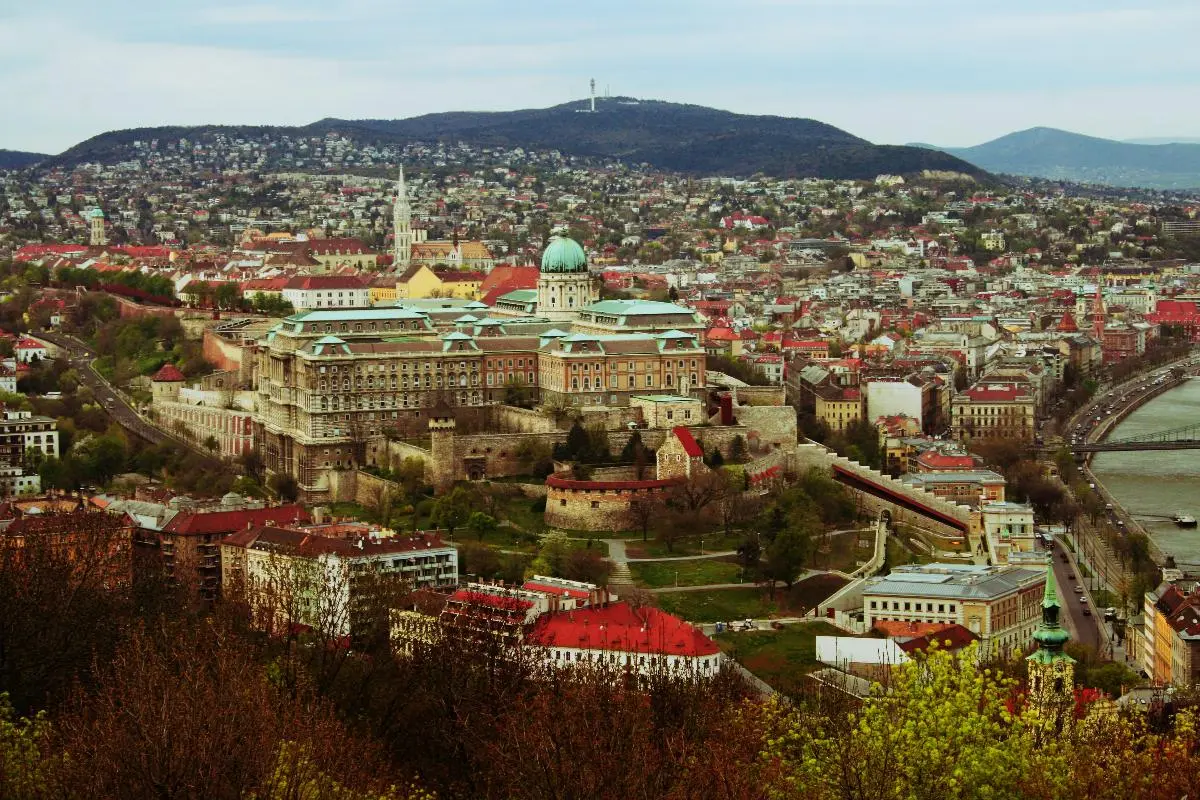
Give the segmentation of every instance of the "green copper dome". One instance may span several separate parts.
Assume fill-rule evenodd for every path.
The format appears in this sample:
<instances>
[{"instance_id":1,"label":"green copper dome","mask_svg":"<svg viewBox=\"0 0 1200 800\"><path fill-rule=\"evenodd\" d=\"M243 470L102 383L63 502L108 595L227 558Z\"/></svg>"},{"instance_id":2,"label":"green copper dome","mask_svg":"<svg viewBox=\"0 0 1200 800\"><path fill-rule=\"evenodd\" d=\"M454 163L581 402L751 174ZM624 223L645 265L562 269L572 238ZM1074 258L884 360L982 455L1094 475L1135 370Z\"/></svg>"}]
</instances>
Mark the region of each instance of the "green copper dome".
<instances>
[{"instance_id":1,"label":"green copper dome","mask_svg":"<svg viewBox=\"0 0 1200 800\"><path fill-rule=\"evenodd\" d=\"M587 273L587 260L583 248L576 242L569 238L555 236L551 239L542 256L540 271L544 273Z\"/></svg>"}]
</instances>

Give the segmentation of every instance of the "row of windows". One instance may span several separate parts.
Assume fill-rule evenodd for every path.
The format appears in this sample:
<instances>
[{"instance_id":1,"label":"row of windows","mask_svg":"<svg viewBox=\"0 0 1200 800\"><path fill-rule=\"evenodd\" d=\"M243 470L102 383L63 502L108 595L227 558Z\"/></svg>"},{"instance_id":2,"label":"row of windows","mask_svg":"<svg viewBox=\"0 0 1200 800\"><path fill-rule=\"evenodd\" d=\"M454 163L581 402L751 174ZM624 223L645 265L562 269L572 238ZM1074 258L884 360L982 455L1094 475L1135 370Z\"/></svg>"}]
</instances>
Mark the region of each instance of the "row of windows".
<instances>
[{"instance_id":1,"label":"row of windows","mask_svg":"<svg viewBox=\"0 0 1200 800\"><path fill-rule=\"evenodd\" d=\"M921 602L904 601L902 610L933 613L934 609L934 603L924 603L924 609ZM870 610L888 610L888 601L877 601L871 600L869 606ZM939 603L936 609L937 613L956 613L956 604L949 604L947 612L947 604ZM891 610L896 611L901 610L901 601L891 601Z\"/></svg>"}]
</instances>

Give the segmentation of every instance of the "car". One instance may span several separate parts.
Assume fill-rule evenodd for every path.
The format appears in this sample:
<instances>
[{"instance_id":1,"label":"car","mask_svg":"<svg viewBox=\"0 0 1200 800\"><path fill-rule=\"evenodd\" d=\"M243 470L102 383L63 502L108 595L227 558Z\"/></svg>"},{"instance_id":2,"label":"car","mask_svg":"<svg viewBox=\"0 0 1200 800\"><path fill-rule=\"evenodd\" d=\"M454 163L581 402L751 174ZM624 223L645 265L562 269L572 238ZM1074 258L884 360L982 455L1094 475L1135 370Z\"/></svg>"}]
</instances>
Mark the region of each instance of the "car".
<instances>
[{"instance_id":1,"label":"car","mask_svg":"<svg viewBox=\"0 0 1200 800\"><path fill-rule=\"evenodd\" d=\"M1074 593L1082 595L1084 591L1083 587L1078 585L1077 584L1074 588ZM1075 576L1071 576L1073 580L1073 578Z\"/></svg>"},{"instance_id":2,"label":"car","mask_svg":"<svg viewBox=\"0 0 1200 800\"><path fill-rule=\"evenodd\" d=\"M1089 608L1085 606L1081 609L1083 615L1086 616L1092 616L1090 608Z\"/></svg>"},{"instance_id":3,"label":"car","mask_svg":"<svg viewBox=\"0 0 1200 800\"><path fill-rule=\"evenodd\" d=\"M1075 581L1076 579L1075 575L1073 573L1069 573L1067 577L1069 581Z\"/></svg>"}]
</instances>

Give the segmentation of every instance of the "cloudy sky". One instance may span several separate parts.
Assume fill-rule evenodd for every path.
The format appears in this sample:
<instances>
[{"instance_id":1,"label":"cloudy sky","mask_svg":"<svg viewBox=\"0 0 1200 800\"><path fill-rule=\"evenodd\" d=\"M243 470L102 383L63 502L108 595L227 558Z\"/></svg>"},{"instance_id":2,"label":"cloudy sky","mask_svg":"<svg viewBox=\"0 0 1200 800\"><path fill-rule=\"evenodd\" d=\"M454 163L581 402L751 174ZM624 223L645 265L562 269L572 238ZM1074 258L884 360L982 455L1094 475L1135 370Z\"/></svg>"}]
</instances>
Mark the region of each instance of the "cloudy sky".
<instances>
[{"instance_id":1,"label":"cloudy sky","mask_svg":"<svg viewBox=\"0 0 1200 800\"><path fill-rule=\"evenodd\" d=\"M111 129L170 124L225 123L304 124L324 117L393 118L446 110L500 110L556 104L584 96L590 76L613 93L714 106L744 113L767 113L820 119L877 142L968 145L1039 124L1107 137L1200 136L1200 3L1195 0L1003 0L609 0L605 2L546 0L298 0L186 3L175 0L58 0L52 3L0 2L0 147L54 153L95 134Z\"/></svg>"}]
</instances>

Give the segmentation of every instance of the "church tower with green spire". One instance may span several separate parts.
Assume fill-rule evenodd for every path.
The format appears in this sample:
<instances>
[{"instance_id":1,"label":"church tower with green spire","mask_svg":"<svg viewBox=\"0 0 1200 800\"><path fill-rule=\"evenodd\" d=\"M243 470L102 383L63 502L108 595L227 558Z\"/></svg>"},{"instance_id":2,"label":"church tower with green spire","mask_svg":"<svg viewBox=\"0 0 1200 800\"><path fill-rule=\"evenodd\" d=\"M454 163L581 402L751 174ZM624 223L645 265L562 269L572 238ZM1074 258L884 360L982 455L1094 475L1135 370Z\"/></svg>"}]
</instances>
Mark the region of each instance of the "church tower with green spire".
<instances>
[{"instance_id":1,"label":"church tower with green spire","mask_svg":"<svg viewBox=\"0 0 1200 800\"><path fill-rule=\"evenodd\" d=\"M1027 657L1028 679L1031 701L1043 714L1061 724L1062 716L1073 708L1074 700L1073 680L1075 660L1064 652L1063 648L1071 636L1060 624L1060 608L1052 562L1047 562L1047 575L1042 604L1042 620L1034 634L1039 649Z\"/></svg>"}]
</instances>

